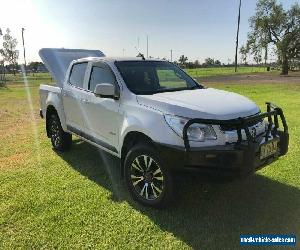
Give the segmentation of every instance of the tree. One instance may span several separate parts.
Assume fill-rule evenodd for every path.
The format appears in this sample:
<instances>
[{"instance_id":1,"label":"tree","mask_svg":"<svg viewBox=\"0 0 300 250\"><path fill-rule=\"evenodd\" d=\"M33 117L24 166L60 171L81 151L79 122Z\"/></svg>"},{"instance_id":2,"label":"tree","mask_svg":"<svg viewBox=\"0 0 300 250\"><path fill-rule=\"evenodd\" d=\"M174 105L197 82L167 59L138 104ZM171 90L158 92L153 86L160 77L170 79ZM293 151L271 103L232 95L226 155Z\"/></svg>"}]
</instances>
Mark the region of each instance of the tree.
<instances>
[{"instance_id":1,"label":"tree","mask_svg":"<svg viewBox=\"0 0 300 250\"><path fill-rule=\"evenodd\" d=\"M219 60L215 60L214 63L214 65L219 66L221 66L221 62Z\"/></svg>"},{"instance_id":2,"label":"tree","mask_svg":"<svg viewBox=\"0 0 300 250\"><path fill-rule=\"evenodd\" d=\"M13 38L10 33L11 33L10 29L6 29L6 33L3 37L3 48L0 52L3 57L4 61L9 63L13 65L13 72L15 76L15 67L17 66L17 62L19 54L19 52L20 51L16 50L17 43L17 39Z\"/></svg>"},{"instance_id":3,"label":"tree","mask_svg":"<svg viewBox=\"0 0 300 250\"><path fill-rule=\"evenodd\" d=\"M2 86L5 82L5 75L4 66L4 62L2 58L0 58L0 86ZM3 36L2 30L0 27L0 37ZM0 51L1 53L1 48Z\"/></svg>"},{"instance_id":4,"label":"tree","mask_svg":"<svg viewBox=\"0 0 300 250\"><path fill-rule=\"evenodd\" d=\"M215 62L213 58L209 58L209 57L205 59L203 65L204 66L212 66L216 63Z\"/></svg>"},{"instance_id":5,"label":"tree","mask_svg":"<svg viewBox=\"0 0 300 250\"><path fill-rule=\"evenodd\" d=\"M248 39L247 43L249 51L250 51L257 56L259 51L265 50L265 62L266 60L268 44L275 46L278 58L282 66L282 70L281 74L285 75L288 74L289 66L289 60L296 58L300 58L300 6L296 3L288 10L284 10L282 4L278 4L275 0L258 0L256 7L256 12L254 16L249 19L251 30L248 35Z\"/></svg>"},{"instance_id":6,"label":"tree","mask_svg":"<svg viewBox=\"0 0 300 250\"><path fill-rule=\"evenodd\" d=\"M262 60L261 51L257 50L256 52L255 50L254 57L253 58L256 63L256 64L260 64Z\"/></svg>"},{"instance_id":7,"label":"tree","mask_svg":"<svg viewBox=\"0 0 300 250\"><path fill-rule=\"evenodd\" d=\"M2 70L2 64L4 67L4 60L3 62L2 58L0 58L0 74ZM2 30L0 27L0 37L3 36ZM2 50L3 49L0 49L0 55Z\"/></svg>"},{"instance_id":8,"label":"tree","mask_svg":"<svg viewBox=\"0 0 300 250\"><path fill-rule=\"evenodd\" d=\"M27 67L30 71L35 72L37 71L38 67L40 64L40 62L30 62Z\"/></svg>"},{"instance_id":9,"label":"tree","mask_svg":"<svg viewBox=\"0 0 300 250\"><path fill-rule=\"evenodd\" d=\"M247 64L247 58L248 52L247 48L243 45L244 46L241 46L239 51L241 55L241 59L244 64Z\"/></svg>"},{"instance_id":10,"label":"tree","mask_svg":"<svg viewBox=\"0 0 300 250\"><path fill-rule=\"evenodd\" d=\"M34 61L36 62L30 62L27 67L27 70L32 71L30 72L34 73L38 72L39 69L44 68L45 68L43 63L42 62L38 62Z\"/></svg>"},{"instance_id":11,"label":"tree","mask_svg":"<svg viewBox=\"0 0 300 250\"><path fill-rule=\"evenodd\" d=\"M179 59L178 58L179 63L181 66L185 66L185 65L188 60L188 58L186 56L182 55L181 55Z\"/></svg>"}]
</instances>

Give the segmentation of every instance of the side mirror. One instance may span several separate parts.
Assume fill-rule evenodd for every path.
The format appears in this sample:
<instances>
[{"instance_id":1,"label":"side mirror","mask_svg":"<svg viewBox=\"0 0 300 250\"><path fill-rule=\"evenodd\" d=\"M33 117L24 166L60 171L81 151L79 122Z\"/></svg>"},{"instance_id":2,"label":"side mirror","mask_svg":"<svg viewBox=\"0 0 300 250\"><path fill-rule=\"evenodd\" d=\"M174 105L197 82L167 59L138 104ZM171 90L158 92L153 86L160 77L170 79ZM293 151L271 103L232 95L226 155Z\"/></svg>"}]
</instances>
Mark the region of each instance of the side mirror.
<instances>
[{"instance_id":1,"label":"side mirror","mask_svg":"<svg viewBox=\"0 0 300 250\"><path fill-rule=\"evenodd\" d=\"M116 95L116 89L114 85L109 83L103 83L101 84L97 84L94 90L94 94L97 95L101 96L100 97L116 99L119 99L119 97L120 96Z\"/></svg>"}]
</instances>

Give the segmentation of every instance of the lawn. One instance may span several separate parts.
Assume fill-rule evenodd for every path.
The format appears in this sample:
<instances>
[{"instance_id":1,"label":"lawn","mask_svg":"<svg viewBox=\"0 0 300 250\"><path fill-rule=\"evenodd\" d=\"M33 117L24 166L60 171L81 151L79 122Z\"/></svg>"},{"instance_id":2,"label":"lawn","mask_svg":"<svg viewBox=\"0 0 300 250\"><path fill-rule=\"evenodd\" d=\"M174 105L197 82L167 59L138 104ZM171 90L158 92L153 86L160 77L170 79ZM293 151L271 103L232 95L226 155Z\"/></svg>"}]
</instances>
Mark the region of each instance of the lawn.
<instances>
[{"instance_id":1,"label":"lawn","mask_svg":"<svg viewBox=\"0 0 300 250\"><path fill-rule=\"evenodd\" d=\"M234 67L220 67L204 68L190 69L186 69L186 71L190 76L195 77L207 77L223 75L228 75L243 74L260 73L267 72L267 71L266 67L263 67L252 66L248 67L238 67L236 73ZM279 71L273 70L271 71L273 72L277 72Z\"/></svg>"},{"instance_id":2,"label":"lawn","mask_svg":"<svg viewBox=\"0 0 300 250\"><path fill-rule=\"evenodd\" d=\"M289 126L291 141L288 155L247 179L228 182L187 174L176 177L177 201L166 210L157 210L145 208L131 201L118 174L118 160L73 137L74 142L72 150L61 155L53 151L50 142L45 133L44 122L38 115L39 106L38 84L51 81L46 75L41 76L30 76L28 87L24 87L21 80L15 79L5 88L0 89L0 249L31 248L48 248L148 249L239 249L239 234L244 233L292 233L300 237L300 138L300 84L284 84L212 85L215 87L243 94L255 100L264 109L264 101L273 101L284 109Z\"/></svg>"}]
</instances>

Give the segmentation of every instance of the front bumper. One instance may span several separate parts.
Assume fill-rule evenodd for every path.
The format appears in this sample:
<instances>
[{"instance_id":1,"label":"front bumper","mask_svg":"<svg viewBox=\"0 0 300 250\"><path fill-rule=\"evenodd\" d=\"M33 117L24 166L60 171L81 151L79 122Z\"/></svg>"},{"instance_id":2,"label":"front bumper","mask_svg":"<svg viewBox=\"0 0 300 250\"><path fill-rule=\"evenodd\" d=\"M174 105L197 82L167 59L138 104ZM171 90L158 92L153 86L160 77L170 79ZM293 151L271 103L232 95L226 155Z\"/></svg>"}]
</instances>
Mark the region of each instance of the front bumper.
<instances>
[{"instance_id":1,"label":"front bumper","mask_svg":"<svg viewBox=\"0 0 300 250\"><path fill-rule=\"evenodd\" d=\"M265 166L275 161L281 156L285 155L288 150L289 139L288 128L282 110L271 103L267 103L267 112L247 118L241 118L229 121L215 120L193 119L186 124L183 132L184 136L185 147L179 147L157 143L156 146L160 153L162 158L167 162L167 166L172 169L195 169L204 172L210 172L218 174L243 176L248 175ZM237 127L238 142L229 144L223 146L201 147L198 148L190 147L187 137L187 130L190 125L194 123L204 123L209 124L228 124ZM269 126L264 134L254 138L251 134L247 125L267 116ZM269 156L260 160L261 148L263 144L272 142L273 141L277 143L277 151ZM278 116L280 116L284 129L283 131L279 130ZM242 140L241 135L241 130L245 130L247 136L247 140Z\"/></svg>"}]
</instances>

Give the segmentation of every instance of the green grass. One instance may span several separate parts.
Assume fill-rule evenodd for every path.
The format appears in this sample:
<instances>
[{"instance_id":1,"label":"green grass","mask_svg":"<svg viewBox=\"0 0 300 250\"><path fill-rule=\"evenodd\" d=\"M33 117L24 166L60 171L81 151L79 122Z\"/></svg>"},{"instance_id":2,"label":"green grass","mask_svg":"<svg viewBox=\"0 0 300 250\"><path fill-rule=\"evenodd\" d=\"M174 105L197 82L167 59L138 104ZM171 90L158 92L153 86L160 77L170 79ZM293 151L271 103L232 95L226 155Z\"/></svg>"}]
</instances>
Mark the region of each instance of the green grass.
<instances>
[{"instance_id":1,"label":"green grass","mask_svg":"<svg viewBox=\"0 0 300 250\"><path fill-rule=\"evenodd\" d=\"M118 175L118 160L75 138L72 150L63 154L58 154L52 150L50 142L45 133L44 122L38 116L39 103L38 84L46 80L37 78L29 81L29 93L31 93L34 115L32 116L25 89L20 82L9 84L7 88L0 88L0 249L56 248L141 249L239 249L239 234L244 233L293 233L300 237L300 157L300 94L300 85L282 84L213 85L215 87L243 94L253 99L263 108L266 100L274 102L283 107L289 124L291 140L288 155L246 179L227 182L212 180L196 175L185 174L176 178L177 202L170 208L163 210L157 210L145 208L130 200Z\"/></svg>"},{"instance_id":2,"label":"green grass","mask_svg":"<svg viewBox=\"0 0 300 250\"><path fill-rule=\"evenodd\" d=\"M267 72L266 67L260 67L255 66L251 67L238 67L237 71L236 73L234 67L222 67L204 68L190 69L186 69L186 71L190 76L195 77L209 77L213 76L226 75L243 74L258 73Z\"/></svg>"}]
</instances>

